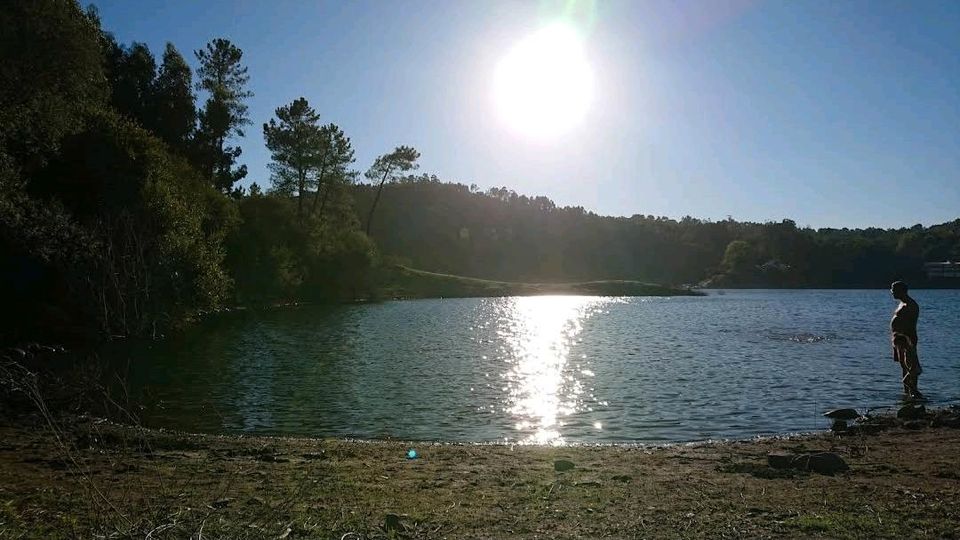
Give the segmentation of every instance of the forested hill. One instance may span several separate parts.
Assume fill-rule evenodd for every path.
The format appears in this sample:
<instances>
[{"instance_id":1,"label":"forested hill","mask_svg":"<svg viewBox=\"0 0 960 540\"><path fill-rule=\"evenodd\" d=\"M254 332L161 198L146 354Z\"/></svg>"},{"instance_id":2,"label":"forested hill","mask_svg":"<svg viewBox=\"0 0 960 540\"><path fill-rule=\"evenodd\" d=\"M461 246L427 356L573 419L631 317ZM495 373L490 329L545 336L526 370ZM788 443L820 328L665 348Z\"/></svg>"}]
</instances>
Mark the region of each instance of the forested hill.
<instances>
[{"instance_id":1,"label":"forested hill","mask_svg":"<svg viewBox=\"0 0 960 540\"><path fill-rule=\"evenodd\" d=\"M919 225L900 229L801 229L791 220L763 223L703 220L687 217L680 220L651 216L613 217L597 215L580 207L558 207L546 197L527 197L501 187L482 192L461 184L442 182L433 175L409 176L384 187L370 234L383 254L396 256L415 268L492 279L525 281L617 279L632 279L670 284L695 284L707 281L713 286L814 287L886 287L893 279L904 279L916 286L945 286L949 283L927 282L922 268L925 261L960 260L960 220L925 228ZM356 185L353 190L357 213L363 216L377 190L369 185Z\"/></svg>"}]
</instances>

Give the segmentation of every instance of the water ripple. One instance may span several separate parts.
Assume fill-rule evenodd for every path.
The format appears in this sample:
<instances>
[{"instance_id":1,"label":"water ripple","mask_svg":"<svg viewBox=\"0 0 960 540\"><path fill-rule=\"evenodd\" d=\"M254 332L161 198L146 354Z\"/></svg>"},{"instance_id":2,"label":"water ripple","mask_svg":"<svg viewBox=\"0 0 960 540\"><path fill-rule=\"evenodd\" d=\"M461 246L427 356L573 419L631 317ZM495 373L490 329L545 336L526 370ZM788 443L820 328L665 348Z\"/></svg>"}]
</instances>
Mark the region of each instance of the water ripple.
<instances>
[{"instance_id":1,"label":"water ripple","mask_svg":"<svg viewBox=\"0 0 960 540\"><path fill-rule=\"evenodd\" d=\"M826 428L821 412L831 407L895 406L900 397L898 369L891 359L886 328L894 305L885 291L732 291L722 296L663 298L540 297L410 301L358 306L304 308L226 316L159 344L113 346L102 353L129 370L128 389L146 402L145 420L148 424L192 431L462 441L510 441L543 443L658 442L751 437L758 434L782 434ZM920 386L935 404L958 398L960 383L960 291L916 291L922 311L920 355L924 370Z\"/></svg>"}]
</instances>

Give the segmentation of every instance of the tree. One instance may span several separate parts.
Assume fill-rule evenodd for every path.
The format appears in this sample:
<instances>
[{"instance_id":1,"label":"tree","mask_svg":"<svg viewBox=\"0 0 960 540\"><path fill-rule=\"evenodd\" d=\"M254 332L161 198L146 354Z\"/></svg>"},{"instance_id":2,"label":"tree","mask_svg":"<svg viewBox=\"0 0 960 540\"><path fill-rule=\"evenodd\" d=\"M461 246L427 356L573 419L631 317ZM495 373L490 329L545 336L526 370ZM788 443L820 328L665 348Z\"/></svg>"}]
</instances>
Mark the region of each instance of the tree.
<instances>
[{"instance_id":1,"label":"tree","mask_svg":"<svg viewBox=\"0 0 960 540\"><path fill-rule=\"evenodd\" d=\"M190 68L183 57L171 43L167 42L161 66L154 85L154 94L153 115L154 119L153 132L173 149L182 155L186 154L191 137L195 129L197 116L194 95L192 91L192 76Z\"/></svg>"},{"instance_id":2,"label":"tree","mask_svg":"<svg viewBox=\"0 0 960 540\"><path fill-rule=\"evenodd\" d=\"M267 147L271 152L272 162L269 166L273 174L271 180L276 191L283 193L295 193L297 200L297 219L302 222L303 212L303 200L309 188L317 185L316 176L324 146L319 125L319 115L302 96L288 105L277 108L275 112L277 118L263 124L263 132Z\"/></svg>"},{"instance_id":3,"label":"tree","mask_svg":"<svg viewBox=\"0 0 960 540\"><path fill-rule=\"evenodd\" d=\"M370 209L366 226L366 232L369 237L371 228L372 218L381 195L384 183L389 179L394 179L398 173L418 168L416 161L421 155L413 147L399 146L393 152L377 157L374 163L364 176L373 181L379 180L378 190Z\"/></svg>"},{"instance_id":4,"label":"tree","mask_svg":"<svg viewBox=\"0 0 960 540\"><path fill-rule=\"evenodd\" d=\"M739 273L748 270L755 262L756 256L753 248L749 242L742 240L734 240L728 244L721 265L727 271L733 273Z\"/></svg>"},{"instance_id":5,"label":"tree","mask_svg":"<svg viewBox=\"0 0 960 540\"><path fill-rule=\"evenodd\" d=\"M207 44L206 48L194 52L199 63L197 89L206 91L209 95L204 107L199 114L199 127L197 139L200 154L199 162L204 173L209 179L212 185L223 192L230 193L234 183L247 175L246 165L232 168L243 151L238 147L226 146L226 142L233 136L244 136L243 126L250 124L244 100L254 94L244 88L249 80L246 67L241 65L242 51L226 39L218 38Z\"/></svg>"},{"instance_id":6,"label":"tree","mask_svg":"<svg viewBox=\"0 0 960 540\"><path fill-rule=\"evenodd\" d=\"M26 2L5 2L0 13L0 95L0 162L10 160L7 166L26 173L43 163L56 149L64 136L82 129L87 111L101 106L108 90L104 74L99 23L94 12L85 14L76 2L52 0L34 0Z\"/></svg>"},{"instance_id":7,"label":"tree","mask_svg":"<svg viewBox=\"0 0 960 540\"><path fill-rule=\"evenodd\" d=\"M117 44L109 34L107 40L106 63L111 89L111 104L118 112L147 129L153 131L155 118L153 109L154 97L153 92L156 75L156 61L146 44L135 42L128 47Z\"/></svg>"},{"instance_id":8,"label":"tree","mask_svg":"<svg viewBox=\"0 0 960 540\"><path fill-rule=\"evenodd\" d=\"M320 131L321 149L320 159L316 177L317 183L316 190L311 208L311 214L318 214L317 204L320 200L319 215L322 216L330 195L337 183L345 184L353 179L354 174L348 170L348 166L355 161L351 141L337 125L331 123L322 127Z\"/></svg>"}]
</instances>

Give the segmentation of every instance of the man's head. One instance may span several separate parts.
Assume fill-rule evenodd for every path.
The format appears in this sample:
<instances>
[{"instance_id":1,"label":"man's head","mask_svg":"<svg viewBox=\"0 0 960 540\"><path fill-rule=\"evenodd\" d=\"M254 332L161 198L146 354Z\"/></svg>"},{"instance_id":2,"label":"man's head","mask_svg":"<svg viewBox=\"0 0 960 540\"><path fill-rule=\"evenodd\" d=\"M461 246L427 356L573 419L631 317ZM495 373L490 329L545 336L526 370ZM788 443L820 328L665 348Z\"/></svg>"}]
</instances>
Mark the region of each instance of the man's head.
<instances>
[{"instance_id":1,"label":"man's head","mask_svg":"<svg viewBox=\"0 0 960 540\"><path fill-rule=\"evenodd\" d=\"M905 300L908 296L908 287L906 283L902 281L897 281L891 284L891 293L894 298L898 300Z\"/></svg>"}]
</instances>

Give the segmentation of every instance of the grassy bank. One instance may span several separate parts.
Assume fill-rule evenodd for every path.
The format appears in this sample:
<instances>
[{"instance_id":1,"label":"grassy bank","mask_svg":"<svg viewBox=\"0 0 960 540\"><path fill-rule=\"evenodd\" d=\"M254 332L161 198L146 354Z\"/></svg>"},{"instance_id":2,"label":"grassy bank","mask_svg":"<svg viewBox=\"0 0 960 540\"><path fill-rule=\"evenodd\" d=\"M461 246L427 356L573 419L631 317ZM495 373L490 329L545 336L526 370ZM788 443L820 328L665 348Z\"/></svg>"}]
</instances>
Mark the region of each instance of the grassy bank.
<instances>
[{"instance_id":1,"label":"grassy bank","mask_svg":"<svg viewBox=\"0 0 960 540\"><path fill-rule=\"evenodd\" d=\"M496 281L423 271L403 266L395 266L389 270L386 280L380 291L381 296L389 298L480 297L550 295L648 296L666 296L697 295L701 293L684 288L678 288L627 280L612 280L566 283L524 283Z\"/></svg>"},{"instance_id":2,"label":"grassy bank","mask_svg":"<svg viewBox=\"0 0 960 540\"><path fill-rule=\"evenodd\" d=\"M766 440L652 448L616 446L588 447L546 447L491 445L416 444L418 459L405 459L410 443L191 435L148 430L83 418L60 422L55 436L43 423L0 426L0 538L148 537L153 538L482 538L719 537L944 538L960 536L960 429L931 426L931 421L887 422L878 434L842 436L821 434L786 440ZM851 470L832 476L767 466L768 453L832 450L844 458ZM558 471L557 461L569 461L573 469Z\"/></svg>"}]
</instances>

